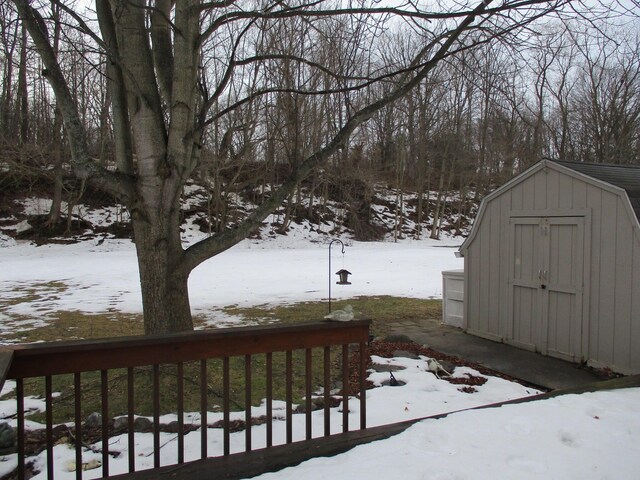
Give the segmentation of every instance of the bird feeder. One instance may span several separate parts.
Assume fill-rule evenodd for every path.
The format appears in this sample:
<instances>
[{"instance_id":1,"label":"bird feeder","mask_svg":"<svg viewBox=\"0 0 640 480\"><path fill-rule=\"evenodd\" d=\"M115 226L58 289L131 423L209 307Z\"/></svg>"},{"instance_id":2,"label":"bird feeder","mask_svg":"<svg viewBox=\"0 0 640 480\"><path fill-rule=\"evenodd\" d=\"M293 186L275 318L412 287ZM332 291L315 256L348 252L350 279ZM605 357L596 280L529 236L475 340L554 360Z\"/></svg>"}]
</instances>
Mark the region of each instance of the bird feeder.
<instances>
[{"instance_id":1,"label":"bird feeder","mask_svg":"<svg viewBox=\"0 0 640 480\"><path fill-rule=\"evenodd\" d=\"M343 261L344 259L345 247L343 242L339 239L334 239L329 243L328 274L328 293L329 313L331 313L331 271L332 271L331 264L331 248L333 243L337 242L341 244L342 249ZM342 269L335 273L339 276L340 280L336 283L340 285L349 285L348 277L351 273L344 269Z\"/></svg>"},{"instance_id":2,"label":"bird feeder","mask_svg":"<svg viewBox=\"0 0 640 480\"><path fill-rule=\"evenodd\" d=\"M342 285L349 285L352 283L348 281L348 276L352 274L351 273L345 269L342 269L335 273L339 276L339 281L335 284Z\"/></svg>"}]
</instances>

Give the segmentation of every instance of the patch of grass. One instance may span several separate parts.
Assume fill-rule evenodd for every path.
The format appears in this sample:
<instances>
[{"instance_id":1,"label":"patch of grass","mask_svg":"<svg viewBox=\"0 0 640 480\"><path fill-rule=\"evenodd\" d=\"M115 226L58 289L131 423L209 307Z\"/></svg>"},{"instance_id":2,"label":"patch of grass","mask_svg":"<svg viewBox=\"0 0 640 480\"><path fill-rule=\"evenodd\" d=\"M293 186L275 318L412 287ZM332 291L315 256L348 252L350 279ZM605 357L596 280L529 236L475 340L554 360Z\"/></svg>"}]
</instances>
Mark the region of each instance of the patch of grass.
<instances>
[{"instance_id":1,"label":"patch of grass","mask_svg":"<svg viewBox=\"0 0 640 480\"><path fill-rule=\"evenodd\" d=\"M12 292L7 296L0 297L0 299L5 308L12 305L18 305L22 303L30 303L48 298L59 293L65 292L69 287L65 283L57 281L53 281L49 282L42 282L30 283L27 285L14 288Z\"/></svg>"},{"instance_id":2,"label":"patch of grass","mask_svg":"<svg viewBox=\"0 0 640 480\"><path fill-rule=\"evenodd\" d=\"M34 283L19 284L11 289L0 293L0 313L3 313L11 307L25 303L34 303L54 298L59 294L69 289L69 286L62 282L38 282Z\"/></svg>"},{"instance_id":3,"label":"patch of grass","mask_svg":"<svg viewBox=\"0 0 640 480\"><path fill-rule=\"evenodd\" d=\"M386 335L389 331L388 323L419 319L442 318L442 300L406 298L387 296L376 296L374 297L358 297L351 299L332 302L332 310L342 309L348 304L352 305L358 319L372 319L372 334L377 335ZM303 323L321 320L328 312L328 302L304 302L282 306L272 306L242 307L232 306L224 308L223 312L230 315L239 316L251 322L260 323Z\"/></svg>"},{"instance_id":4,"label":"patch of grass","mask_svg":"<svg viewBox=\"0 0 640 480\"><path fill-rule=\"evenodd\" d=\"M60 333L67 332L73 332L74 337L83 338L100 338L139 335L144 334L143 314L131 314L113 311L108 313L99 314L85 315L80 312L60 312L56 314L55 323L55 330Z\"/></svg>"},{"instance_id":5,"label":"patch of grass","mask_svg":"<svg viewBox=\"0 0 640 480\"><path fill-rule=\"evenodd\" d=\"M62 311L48 316L41 326L36 326L24 331L19 331L19 322L15 331L9 332L3 336L5 341L14 343L18 341L22 343L29 343L43 341L47 342L67 340L117 337L135 335L142 335L144 331L142 314L130 314L118 312L113 312L97 314L90 314L74 311Z\"/></svg>"},{"instance_id":6,"label":"patch of grass","mask_svg":"<svg viewBox=\"0 0 640 480\"><path fill-rule=\"evenodd\" d=\"M56 311L52 312L48 302L52 299L56 299L70 288L66 283L55 282L39 282L26 285L19 285L12 290L0 293L0 313L3 314L2 337L3 342L12 343L26 343L95 338L105 338L143 334L142 314L128 314L115 311L93 314L77 311ZM27 316L23 314L17 314L11 311L11 307L24 303L34 304L36 311L42 312L40 317Z\"/></svg>"}]
</instances>

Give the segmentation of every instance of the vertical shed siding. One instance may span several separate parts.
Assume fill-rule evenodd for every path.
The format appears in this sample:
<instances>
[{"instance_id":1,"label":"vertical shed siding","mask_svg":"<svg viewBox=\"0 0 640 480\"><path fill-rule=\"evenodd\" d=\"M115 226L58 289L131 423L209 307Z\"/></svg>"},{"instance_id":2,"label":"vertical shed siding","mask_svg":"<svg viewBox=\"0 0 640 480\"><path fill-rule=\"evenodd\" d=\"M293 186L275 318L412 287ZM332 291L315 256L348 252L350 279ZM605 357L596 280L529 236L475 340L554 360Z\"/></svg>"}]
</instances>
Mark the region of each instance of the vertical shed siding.
<instances>
[{"instance_id":1,"label":"vertical shed siding","mask_svg":"<svg viewBox=\"0 0 640 480\"><path fill-rule=\"evenodd\" d=\"M634 236L631 223L627 220L621 200L618 196L616 200L617 222L615 241L616 245L615 252L615 284L613 294L614 298L613 353L613 365L626 365L629 361L631 347L629 334L632 321L631 314L631 302L632 292L630 288L632 284L631 258L629 254L632 250Z\"/></svg>"},{"instance_id":2,"label":"vertical shed siding","mask_svg":"<svg viewBox=\"0 0 640 480\"><path fill-rule=\"evenodd\" d=\"M535 187L536 183L535 178L539 176L539 173L534 176L526 179L519 184L513 187L513 190L517 192L519 189L521 194L522 200L520 208L513 208L513 211L524 210L531 210L535 208L535 203L536 191Z\"/></svg>"},{"instance_id":3,"label":"vertical shed siding","mask_svg":"<svg viewBox=\"0 0 640 480\"><path fill-rule=\"evenodd\" d=\"M501 219L500 202L490 202L485 209L482 223L477 226L478 230L476 238L471 247L473 253L467 255L465 264L466 274L469 284L476 286L466 293L468 302L465 306L465 326L469 331L491 337L500 335L500 324L499 320L501 295L500 266L495 266L494 261L500 250L507 241L501 234ZM468 318L467 313L471 313Z\"/></svg>"},{"instance_id":4,"label":"vertical shed siding","mask_svg":"<svg viewBox=\"0 0 640 480\"><path fill-rule=\"evenodd\" d=\"M631 298L631 311L630 334L629 336L631 345L629 363L633 368L640 369L640 295L634 293ZM631 289L633 293L640 292L640 240L636 235L632 245L632 271L633 275Z\"/></svg>"},{"instance_id":5,"label":"vertical shed siding","mask_svg":"<svg viewBox=\"0 0 640 480\"><path fill-rule=\"evenodd\" d=\"M467 286L465 310L465 326L469 331L493 338L505 338L508 332L509 314L509 218L512 213L542 211L541 216L555 209L587 209L589 213L587 232L591 235L586 241L591 247L586 251L585 270L588 274L584 288L587 310L582 313L588 321L584 323L586 330L582 348L585 359L596 365L609 365L621 371L640 372L640 307L640 239L621 197L597 185L555 169L541 169L494 197L484 205L484 213L473 239L467 247L465 263ZM570 341L580 344L581 337ZM578 337L582 332L571 332Z\"/></svg>"},{"instance_id":6,"label":"vertical shed siding","mask_svg":"<svg viewBox=\"0 0 640 480\"><path fill-rule=\"evenodd\" d=\"M479 326L478 322L479 318L478 312L480 311L479 304L480 293L478 288L468 289L466 285L472 285L476 286L481 284L480 271L480 255L476 253L476 242L474 242L474 254L465 256L465 294L465 298L463 320L467 328L472 331L479 331ZM475 312L471 317L467 315L468 312Z\"/></svg>"},{"instance_id":7,"label":"vertical shed siding","mask_svg":"<svg viewBox=\"0 0 640 480\"><path fill-rule=\"evenodd\" d=\"M547 199L548 201L547 186L548 175L545 171L541 171L541 172L533 177L534 183L534 189L533 208L537 210L543 210L547 208Z\"/></svg>"},{"instance_id":8,"label":"vertical shed siding","mask_svg":"<svg viewBox=\"0 0 640 480\"><path fill-rule=\"evenodd\" d=\"M523 200L523 187L519 188L513 188L508 190L501 195L501 197L508 195L511 201L511 210L522 210Z\"/></svg>"},{"instance_id":9,"label":"vertical shed siding","mask_svg":"<svg viewBox=\"0 0 640 480\"><path fill-rule=\"evenodd\" d=\"M500 337L504 334L501 332L507 332L509 327L509 294L508 290L509 274L509 262L504 261L500 261L496 269L500 271L499 284L503 287L499 289L500 298L499 307L499 320L495 334ZM511 209L512 201L512 192L508 191L498 198L500 205L500 228L501 252L507 252L507 256L510 249L509 241L510 231L510 227L509 222L504 220L509 218L509 213ZM504 288L506 284L508 288Z\"/></svg>"},{"instance_id":10,"label":"vertical shed siding","mask_svg":"<svg viewBox=\"0 0 640 480\"><path fill-rule=\"evenodd\" d=\"M567 175L561 174L557 171L553 171L554 176L558 179L556 187L558 191L558 207L567 209L574 208L574 192L575 182L573 178Z\"/></svg>"},{"instance_id":11,"label":"vertical shed siding","mask_svg":"<svg viewBox=\"0 0 640 480\"><path fill-rule=\"evenodd\" d=\"M616 256L614 236L617 228L616 202L612 195L599 189L601 193L601 207L606 214L601 216L601 224L597 225L595 235L599 240L600 248L594 251L598 254L599 268L599 290L595 293L599 301L598 315L589 316L592 322L591 336L594 348L590 355L598 360L610 365L613 361L614 339L612 326L615 322L615 294L614 290L616 282L615 273L615 262Z\"/></svg>"},{"instance_id":12,"label":"vertical shed siding","mask_svg":"<svg viewBox=\"0 0 640 480\"><path fill-rule=\"evenodd\" d=\"M499 255L507 243L506 239L500 235L501 216L501 202L497 201L492 211L490 224L491 242L491 247L488 251L487 263L489 266L489 295L490 301L487 309L488 331L499 336L499 316L501 292L504 290L501 285L500 272L500 265L495 266L498 268L491 268L491 258L495 255Z\"/></svg>"},{"instance_id":13,"label":"vertical shed siding","mask_svg":"<svg viewBox=\"0 0 640 480\"><path fill-rule=\"evenodd\" d=\"M560 196L561 192L559 187L560 177L557 171L551 169L546 175L546 208L558 208L560 201Z\"/></svg>"},{"instance_id":14,"label":"vertical shed siding","mask_svg":"<svg viewBox=\"0 0 640 480\"><path fill-rule=\"evenodd\" d=\"M586 205L591 213L591 249L590 276L587 280L588 284L585 289L588 291L589 299L588 321L588 352L584 353L590 358L599 358L598 348L599 350L598 341L600 309L601 261L602 243L601 239L602 225L602 189L594 187L591 185L585 185L585 193Z\"/></svg>"},{"instance_id":15,"label":"vertical shed siding","mask_svg":"<svg viewBox=\"0 0 640 480\"><path fill-rule=\"evenodd\" d=\"M493 249L491 225L492 211L488 211L483 224L483 233L480 245L480 270L485 278L480 288L480 316L479 329L482 331L490 332L489 323L489 306L493 299L491 297L491 287L489 282L491 269L491 265L490 260L492 256L492 247Z\"/></svg>"},{"instance_id":16,"label":"vertical shed siding","mask_svg":"<svg viewBox=\"0 0 640 480\"><path fill-rule=\"evenodd\" d=\"M571 187L571 198L570 203L566 206L569 208L582 209L587 208L587 183L579 179L574 178L567 175L563 175L563 178L569 178ZM593 219L593 212L590 213Z\"/></svg>"}]
</instances>

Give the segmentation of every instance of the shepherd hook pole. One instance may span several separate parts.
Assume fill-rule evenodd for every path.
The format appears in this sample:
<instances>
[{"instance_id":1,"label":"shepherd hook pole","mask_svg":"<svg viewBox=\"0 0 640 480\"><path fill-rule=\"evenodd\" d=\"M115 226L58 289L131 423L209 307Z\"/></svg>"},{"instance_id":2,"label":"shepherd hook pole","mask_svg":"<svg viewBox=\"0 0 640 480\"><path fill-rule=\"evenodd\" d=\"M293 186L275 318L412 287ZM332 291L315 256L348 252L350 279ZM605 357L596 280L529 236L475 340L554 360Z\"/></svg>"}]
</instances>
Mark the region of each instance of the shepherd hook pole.
<instances>
[{"instance_id":1,"label":"shepherd hook pole","mask_svg":"<svg viewBox=\"0 0 640 480\"><path fill-rule=\"evenodd\" d=\"M330 242L329 247L329 313L331 313L331 280L332 276L331 261L331 249L332 245L334 242L338 242L342 245L342 249L341 253L344 254L345 252L345 247L343 242L339 239L335 239Z\"/></svg>"}]
</instances>

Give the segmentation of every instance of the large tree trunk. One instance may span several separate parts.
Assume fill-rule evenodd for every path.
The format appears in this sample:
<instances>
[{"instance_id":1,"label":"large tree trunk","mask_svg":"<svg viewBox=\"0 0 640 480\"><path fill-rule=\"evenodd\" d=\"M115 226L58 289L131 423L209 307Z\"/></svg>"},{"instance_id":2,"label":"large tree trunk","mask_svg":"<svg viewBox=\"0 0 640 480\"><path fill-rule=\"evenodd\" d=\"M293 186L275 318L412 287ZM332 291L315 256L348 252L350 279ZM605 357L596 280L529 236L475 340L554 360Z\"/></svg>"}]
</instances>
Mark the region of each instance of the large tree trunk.
<instances>
[{"instance_id":1,"label":"large tree trunk","mask_svg":"<svg viewBox=\"0 0 640 480\"><path fill-rule=\"evenodd\" d=\"M169 78L164 70L156 73L145 28L144 1L134 0L112 18L106 8L103 14L103 29L122 38L120 53L126 72L132 75L122 75L126 89L133 148L137 155L137 194L131 206L134 236L138 257L146 334L167 333L193 329L188 296L187 282L191 268L186 267L180 235L180 198L182 186L195 165L194 144L186 139L194 121L194 71L199 51L193 49L194 37L198 22L190 8L193 2L182 1L176 8L176 28L182 33L175 38L175 50L180 52L173 78ZM163 15L170 7L171 1L157 2L159 16L154 18L154 40L158 40L155 48L162 50L164 55L171 55L165 49L167 44L159 39L166 32L162 27ZM170 124L166 124L163 112L161 93L167 94L167 90L171 90ZM129 133L127 124L120 126ZM111 22L116 18L115 29ZM184 44L191 44L191 51Z\"/></svg>"},{"instance_id":2,"label":"large tree trunk","mask_svg":"<svg viewBox=\"0 0 640 480\"><path fill-rule=\"evenodd\" d=\"M174 222L168 218L178 216L177 209L162 216L160 209L148 218L134 218L133 223L141 286L144 316L145 334L153 334L169 332L188 331L193 329L188 292L188 283L189 271L183 267L183 250L180 243L179 230L173 228Z\"/></svg>"},{"instance_id":3,"label":"large tree trunk","mask_svg":"<svg viewBox=\"0 0 640 480\"><path fill-rule=\"evenodd\" d=\"M16 124L19 125L19 135L20 143L24 144L28 143L29 131L29 96L27 86L27 52L28 48L27 41L27 31L25 26L22 27L22 39L18 79L18 98L17 119Z\"/></svg>"},{"instance_id":4,"label":"large tree trunk","mask_svg":"<svg viewBox=\"0 0 640 480\"><path fill-rule=\"evenodd\" d=\"M49 209L48 224L49 228L53 229L54 227L60 219L63 189L64 188L63 181L64 170L62 164L62 153L56 140L55 150L53 154L54 156L54 186L50 211ZM56 135L57 131L53 133Z\"/></svg>"}]
</instances>

